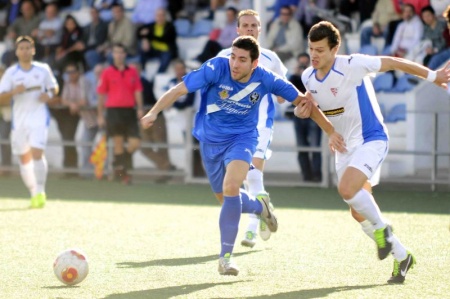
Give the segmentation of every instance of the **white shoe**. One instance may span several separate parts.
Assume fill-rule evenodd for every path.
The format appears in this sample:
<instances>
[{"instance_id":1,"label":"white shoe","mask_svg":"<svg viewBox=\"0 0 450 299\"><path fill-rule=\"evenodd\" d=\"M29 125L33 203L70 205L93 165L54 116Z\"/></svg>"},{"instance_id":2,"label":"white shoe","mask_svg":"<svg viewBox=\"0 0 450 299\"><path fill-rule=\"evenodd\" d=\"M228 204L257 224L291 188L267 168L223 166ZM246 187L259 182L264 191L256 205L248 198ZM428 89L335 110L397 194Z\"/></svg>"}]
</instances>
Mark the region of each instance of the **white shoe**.
<instances>
[{"instance_id":1,"label":"white shoe","mask_svg":"<svg viewBox=\"0 0 450 299\"><path fill-rule=\"evenodd\" d=\"M233 263L231 261L231 256L228 252L224 257L220 257L219 260L219 262L218 271L220 275L230 275L237 276L239 272L239 268Z\"/></svg>"},{"instance_id":2,"label":"white shoe","mask_svg":"<svg viewBox=\"0 0 450 299\"><path fill-rule=\"evenodd\" d=\"M262 240L265 241L269 240L271 236L271 232L268 227L266 223L262 220L260 220L259 227L259 234Z\"/></svg>"},{"instance_id":3,"label":"white shoe","mask_svg":"<svg viewBox=\"0 0 450 299\"><path fill-rule=\"evenodd\" d=\"M251 231L247 231L245 234L245 238L241 241L241 245L247 247L253 248L256 243L256 240L257 236L256 232Z\"/></svg>"},{"instance_id":4,"label":"white shoe","mask_svg":"<svg viewBox=\"0 0 450 299\"><path fill-rule=\"evenodd\" d=\"M273 212L274 209L270 202L270 198L268 193L261 193L256 196L256 198L262 203L263 209L263 210L260 216L261 216L260 223L260 229L261 227L261 222L265 222L265 223L270 231L271 232L276 232L278 228L278 224L277 219L274 213ZM260 234L261 236L261 231Z\"/></svg>"}]
</instances>

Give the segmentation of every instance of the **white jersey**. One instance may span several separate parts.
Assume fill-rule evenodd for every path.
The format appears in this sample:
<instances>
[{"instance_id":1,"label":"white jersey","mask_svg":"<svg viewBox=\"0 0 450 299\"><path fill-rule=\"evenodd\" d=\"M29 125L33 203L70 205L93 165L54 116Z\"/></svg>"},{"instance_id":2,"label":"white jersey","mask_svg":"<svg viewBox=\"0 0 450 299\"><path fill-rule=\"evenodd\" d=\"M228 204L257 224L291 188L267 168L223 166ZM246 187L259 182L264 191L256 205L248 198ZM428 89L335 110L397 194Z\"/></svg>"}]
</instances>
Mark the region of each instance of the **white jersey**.
<instances>
[{"instance_id":1,"label":"white jersey","mask_svg":"<svg viewBox=\"0 0 450 299\"><path fill-rule=\"evenodd\" d=\"M310 92L320 108L332 123L338 133L342 135L346 143L348 150L373 140L388 140L388 135L372 84L368 74L378 72L381 66L381 58L359 54L355 54L348 56L342 55L338 55L335 60L334 64L328 74L321 80L316 79L316 70L310 67L302 73L302 80L307 90Z\"/></svg>"},{"instance_id":2,"label":"white jersey","mask_svg":"<svg viewBox=\"0 0 450 299\"><path fill-rule=\"evenodd\" d=\"M276 97L274 95L270 95L270 101L269 99L269 95L264 95L262 99L259 107L258 122L257 128L273 128L273 120L275 113L275 106L274 101L276 101ZM270 50L264 48L260 48L259 64L265 68L277 74L286 80L287 69L279 58L277 54ZM217 56L221 57L225 57L229 58L231 54L231 48L227 48L219 52Z\"/></svg>"},{"instance_id":3,"label":"white jersey","mask_svg":"<svg viewBox=\"0 0 450 299\"><path fill-rule=\"evenodd\" d=\"M10 92L17 86L21 84L25 85L26 91L20 94L17 94L12 97L12 109L13 107L12 124L13 128L24 125L34 125L49 124L50 116L47 105L38 100L41 94L57 87L57 82L50 68L47 64L38 62L32 62L32 66L30 70L26 71L22 70L18 64L13 65L8 68L4 74L0 82L0 93L6 92Z\"/></svg>"}]
</instances>

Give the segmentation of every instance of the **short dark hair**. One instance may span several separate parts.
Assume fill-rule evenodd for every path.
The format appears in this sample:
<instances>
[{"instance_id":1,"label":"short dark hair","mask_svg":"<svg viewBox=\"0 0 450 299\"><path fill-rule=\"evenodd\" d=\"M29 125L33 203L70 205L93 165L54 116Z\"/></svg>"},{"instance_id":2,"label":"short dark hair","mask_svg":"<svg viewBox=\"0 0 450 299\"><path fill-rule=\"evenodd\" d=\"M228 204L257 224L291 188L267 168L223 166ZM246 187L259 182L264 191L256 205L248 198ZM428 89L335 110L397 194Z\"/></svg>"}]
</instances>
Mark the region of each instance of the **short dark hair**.
<instances>
[{"instance_id":1,"label":"short dark hair","mask_svg":"<svg viewBox=\"0 0 450 299\"><path fill-rule=\"evenodd\" d=\"M27 35L23 35L18 37L17 37L15 41L15 45L17 46L19 44L23 42L29 42L33 47L35 43L34 42L33 38Z\"/></svg>"},{"instance_id":2,"label":"short dark hair","mask_svg":"<svg viewBox=\"0 0 450 299\"><path fill-rule=\"evenodd\" d=\"M111 49L115 47L117 47L122 48L126 53L127 51L127 50L124 44L120 43L121 42L116 42L115 44L114 42L111 48Z\"/></svg>"},{"instance_id":3,"label":"short dark hair","mask_svg":"<svg viewBox=\"0 0 450 299\"><path fill-rule=\"evenodd\" d=\"M421 9L421 14L422 14L427 11L434 15L435 15L435 11L433 7L430 5L426 6Z\"/></svg>"},{"instance_id":4,"label":"short dark hair","mask_svg":"<svg viewBox=\"0 0 450 299\"><path fill-rule=\"evenodd\" d=\"M327 21L322 21L312 26L312 27L309 32L308 36L308 40L312 42L316 42L322 40L325 38L329 39L328 40L328 45L330 46L330 50L336 46L340 45L341 39L339 31L333 24Z\"/></svg>"},{"instance_id":5,"label":"short dark hair","mask_svg":"<svg viewBox=\"0 0 450 299\"><path fill-rule=\"evenodd\" d=\"M252 62L259 58L260 53L260 49L258 41L253 37L251 36L239 36L234 41L233 40L232 47L236 47L250 52L250 57Z\"/></svg>"}]
</instances>

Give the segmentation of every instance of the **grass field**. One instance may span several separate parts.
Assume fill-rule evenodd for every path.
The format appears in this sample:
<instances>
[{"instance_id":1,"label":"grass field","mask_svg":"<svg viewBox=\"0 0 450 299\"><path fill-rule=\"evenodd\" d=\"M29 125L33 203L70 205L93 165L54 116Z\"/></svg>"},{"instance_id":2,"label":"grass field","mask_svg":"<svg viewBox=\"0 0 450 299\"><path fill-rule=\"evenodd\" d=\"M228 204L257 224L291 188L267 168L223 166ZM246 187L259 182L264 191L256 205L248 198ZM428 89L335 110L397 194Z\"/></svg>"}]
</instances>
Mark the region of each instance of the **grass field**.
<instances>
[{"instance_id":1,"label":"grass field","mask_svg":"<svg viewBox=\"0 0 450 299\"><path fill-rule=\"evenodd\" d=\"M395 191L381 190L375 193L381 208L392 222L398 236L414 253L419 263L411 270L404 285L386 285L392 269L392 257L382 261L377 260L375 246L349 215L346 204L341 201L334 189L296 188L269 188L280 224L278 232L267 242L260 241L252 250L241 247L240 243L247 221L247 216L243 215L234 256L241 271L238 277L223 277L217 273L217 261L220 248L218 222L219 208L208 186L139 184L128 187L109 182L94 182L51 178L48 183L48 204L43 210L30 210L27 195L19 177L0 179L0 298L237 298L450 298L450 234L449 229L450 193L442 192ZM85 251L89 259L90 272L85 281L74 287L63 286L53 274L52 264L58 252L71 247L78 247Z\"/></svg>"}]
</instances>

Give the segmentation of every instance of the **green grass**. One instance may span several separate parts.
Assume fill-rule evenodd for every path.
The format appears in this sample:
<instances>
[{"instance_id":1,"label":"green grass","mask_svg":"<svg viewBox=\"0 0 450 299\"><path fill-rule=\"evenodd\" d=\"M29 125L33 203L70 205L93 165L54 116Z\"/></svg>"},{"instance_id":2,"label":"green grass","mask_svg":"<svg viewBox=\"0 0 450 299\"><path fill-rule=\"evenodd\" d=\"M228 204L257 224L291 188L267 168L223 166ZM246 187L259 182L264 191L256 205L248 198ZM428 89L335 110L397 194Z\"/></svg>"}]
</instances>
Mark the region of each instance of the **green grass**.
<instances>
[{"instance_id":1,"label":"green grass","mask_svg":"<svg viewBox=\"0 0 450 299\"><path fill-rule=\"evenodd\" d=\"M247 222L247 216L243 215L234 256L241 270L238 277L223 277L217 273L217 259L220 248L218 222L220 209L208 186L139 184L128 187L109 182L95 182L51 179L48 183L48 205L42 210L28 210L29 200L20 178L0 179L0 298L235 298L448 298L450 291L450 236L449 227L450 193L381 190L374 193L382 210L393 224L397 235L414 253L419 263L411 270L404 285L394 286L385 284L392 270L392 257L382 261L377 260L375 246L349 215L347 206L339 198L335 189L295 188L269 188L280 224L279 231L267 242L259 241L252 251L239 245ZM90 272L85 281L74 287L63 286L53 275L52 263L58 253L70 247L80 247L89 257Z\"/></svg>"}]
</instances>

